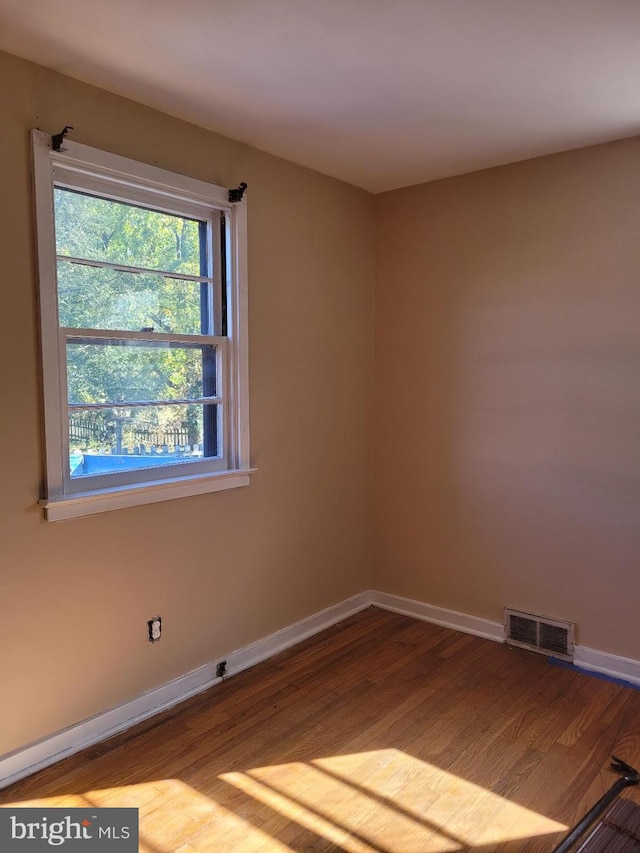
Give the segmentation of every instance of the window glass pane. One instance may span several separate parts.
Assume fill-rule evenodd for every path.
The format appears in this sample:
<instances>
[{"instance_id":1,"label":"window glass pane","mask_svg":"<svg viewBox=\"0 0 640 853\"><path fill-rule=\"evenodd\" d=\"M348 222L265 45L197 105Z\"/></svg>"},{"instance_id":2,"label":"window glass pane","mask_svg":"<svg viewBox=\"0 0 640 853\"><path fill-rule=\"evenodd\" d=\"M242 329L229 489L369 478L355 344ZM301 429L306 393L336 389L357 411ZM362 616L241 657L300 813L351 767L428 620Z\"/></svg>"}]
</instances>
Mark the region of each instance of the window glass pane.
<instances>
[{"instance_id":1,"label":"window glass pane","mask_svg":"<svg viewBox=\"0 0 640 853\"><path fill-rule=\"evenodd\" d=\"M81 339L67 341L67 369L68 401L70 405L97 403L144 402L194 399L216 395L215 381L216 377L215 346L208 345L105 339Z\"/></svg>"},{"instance_id":2,"label":"window glass pane","mask_svg":"<svg viewBox=\"0 0 640 853\"><path fill-rule=\"evenodd\" d=\"M217 404L191 404L159 407L119 407L89 411L73 411L69 413L70 474L72 478L163 466L218 456Z\"/></svg>"},{"instance_id":3,"label":"window glass pane","mask_svg":"<svg viewBox=\"0 0 640 853\"><path fill-rule=\"evenodd\" d=\"M56 246L57 254L132 266L202 276L203 262L201 255L200 222L194 220L65 189L54 188Z\"/></svg>"},{"instance_id":4,"label":"window glass pane","mask_svg":"<svg viewBox=\"0 0 640 853\"><path fill-rule=\"evenodd\" d=\"M156 274L137 274L101 268L90 267L59 260L57 265L59 322L62 327L136 331L147 329L159 332L193 335L208 333L204 307L209 284L167 278Z\"/></svg>"}]
</instances>

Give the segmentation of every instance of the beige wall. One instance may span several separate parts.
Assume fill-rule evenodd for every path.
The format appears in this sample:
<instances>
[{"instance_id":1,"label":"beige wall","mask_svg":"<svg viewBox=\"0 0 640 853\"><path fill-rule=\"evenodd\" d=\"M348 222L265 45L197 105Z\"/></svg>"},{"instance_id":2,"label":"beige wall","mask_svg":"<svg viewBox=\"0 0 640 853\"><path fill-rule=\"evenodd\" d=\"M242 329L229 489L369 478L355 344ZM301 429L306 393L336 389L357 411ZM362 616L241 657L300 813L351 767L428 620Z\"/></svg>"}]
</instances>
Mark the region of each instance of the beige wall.
<instances>
[{"instance_id":1,"label":"beige wall","mask_svg":"<svg viewBox=\"0 0 640 853\"><path fill-rule=\"evenodd\" d=\"M639 606L640 560L640 138L522 163L377 196L378 277L376 290L374 588L499 621L505 605L577 621L578 643L640 660Z\"/></svg>"},{"instance_id":2,"label":"beige wall","mask_svg":"<svg viewBox=\"0 0 640 853\"><path fill-rule=\"evenodd\" d=\"M0 107L2 307L0 322L2 348L0 442L2 453L0 507L0 755L108 708L369 587L370 579L370 431L372 375L373 198L366 193L31 64L0 54ZM29 138L32 126L56 133L65 123L75 126L74 140L222 185L248 181L250 245L250 365L252 462L259 469L250 487L56 523L46 523L37 505L42 479L40 392ZM159 612L163 618L163 640L154 647L146 642L146 620Z\"/></svg>"}]
</instances>

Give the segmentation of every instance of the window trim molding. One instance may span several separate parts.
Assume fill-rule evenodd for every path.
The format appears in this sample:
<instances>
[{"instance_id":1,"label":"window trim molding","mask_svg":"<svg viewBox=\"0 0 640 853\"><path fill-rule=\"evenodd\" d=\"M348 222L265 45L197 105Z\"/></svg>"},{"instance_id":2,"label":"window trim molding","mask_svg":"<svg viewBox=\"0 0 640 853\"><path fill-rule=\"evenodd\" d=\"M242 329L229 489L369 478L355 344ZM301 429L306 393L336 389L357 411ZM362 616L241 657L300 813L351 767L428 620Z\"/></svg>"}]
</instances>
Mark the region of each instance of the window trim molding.
<instances>
[{"instance_id":1,"label":"window trim molding","mask_svg":"<svg viewBox=\"0 0 640 853\"><path fill-rule=\"evenodd\" d=\"M39 501L49 522L117 509L249 485L250 469L249 422L247 239L246 196L241 202L229 203L227 189L65 139L63 151L52 151L50 134L32 130L32 143L39 282L39 302L42 369L46 498ZM227 279L223 284L230 309L227 333L228 358L224 383L227 395L229 442L227 466L222 470L153 478L143 482L86 490L65 490L63 437L61 429L65 381L61 369L56 281L55 218L53 196L54 182L65 184L54 176L61 173L79 174L101 186L116 192L119 185L128 188L122 199L130 201L138 195L142 198L150 193L165 198L169 208L173 199L178 210L209 211L214 208L222 212L229 222L226 231Z\"/></svg>"},{"instance_id":2,"label":"window trim molding","mask_svg":"<svg viewBox=\"0 0 640 853\"><path fill-rule=\"evenodd\" d=\"M44 509L46 521L56 521L86 516L122 508L150 504L185 497L204 494L249 485L251 476L257 469L248 468L218 472L213 474L202 474L168 480L151 481L140 485L116 487L67 495L59 498L39 500L39 505Z\"/></svg>"}]
</instances>

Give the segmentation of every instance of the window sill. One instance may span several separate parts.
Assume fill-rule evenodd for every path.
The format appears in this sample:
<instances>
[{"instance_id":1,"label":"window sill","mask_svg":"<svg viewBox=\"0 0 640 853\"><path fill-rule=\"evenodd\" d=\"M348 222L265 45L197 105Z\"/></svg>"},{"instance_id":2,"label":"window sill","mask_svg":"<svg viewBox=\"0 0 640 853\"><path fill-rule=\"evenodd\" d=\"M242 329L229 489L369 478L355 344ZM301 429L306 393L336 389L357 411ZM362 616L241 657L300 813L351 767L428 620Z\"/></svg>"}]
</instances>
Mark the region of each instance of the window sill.
<instances>
[{"instance_id":1,"label":"window sill","mask_svg":"<svg viewBox=\"0 0 640 853\"><path fill-rule=\"evenodd\" d=\"M123 508L148 504L246 486L250 484L250 476L257 469L226 470L215 474L206 474L172 480L146 482L140 485L77 493L71 495L41 500L39 504L44 510L46 521L58 521L81 517Z\"/></svg>"}]
</instances>

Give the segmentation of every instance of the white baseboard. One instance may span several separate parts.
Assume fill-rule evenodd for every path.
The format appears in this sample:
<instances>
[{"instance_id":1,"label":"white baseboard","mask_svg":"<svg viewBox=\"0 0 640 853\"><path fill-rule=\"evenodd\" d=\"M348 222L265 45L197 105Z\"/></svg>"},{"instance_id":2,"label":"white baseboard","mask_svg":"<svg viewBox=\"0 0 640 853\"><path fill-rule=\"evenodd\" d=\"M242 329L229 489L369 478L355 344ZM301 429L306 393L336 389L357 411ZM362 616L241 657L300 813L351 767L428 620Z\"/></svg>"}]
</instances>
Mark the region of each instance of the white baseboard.
<instances>
[{"instance_id":1,"label":"white baseboard","mask_svg":"<svg viewBox=\"0 0 640 853\"><path fill-rule=\"evenodd\" d=\"M575 646L574 653L574 665L582 669L599 673L640 686L640 661L599 651L581 646Z\"/></svg>"},{"instance_id":2,"label":"white baseboard","mask_svg":"<svg viewBox=\"0 0 640 853\"><path fill-rule=\"evenodd\" d=\"M216 668L220 660L226 659L228 676L236 674L333 625L371 605L371 592L365 591L230 654L145 693L118 707L99 714L0 758L0 789L83 749L108 738L215 685L222 680L216 676Z\"/></svg>"},{"instance_id":3,"label":"white baseboard","mask_svg":"<svg viewBox=\"0 0 640 853\"><path fill-rule=\"evenodd\" d=\"M419 601L385 593L373 591L371 597L371 603L377 607L426 621L461 632L470 634L498 642L504 642L504 628L502 624L474 616L442 608Z\"/></svg>"}]
</instances>

